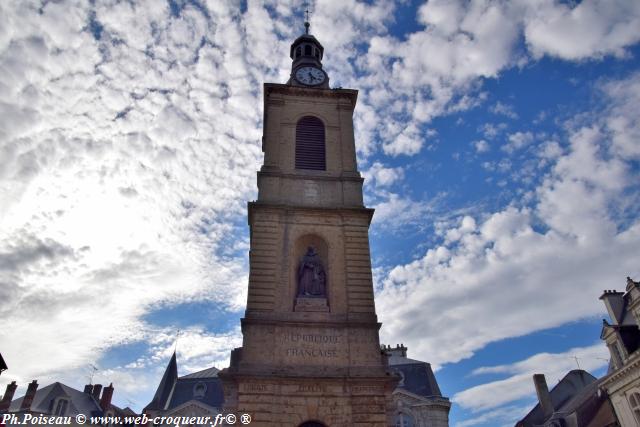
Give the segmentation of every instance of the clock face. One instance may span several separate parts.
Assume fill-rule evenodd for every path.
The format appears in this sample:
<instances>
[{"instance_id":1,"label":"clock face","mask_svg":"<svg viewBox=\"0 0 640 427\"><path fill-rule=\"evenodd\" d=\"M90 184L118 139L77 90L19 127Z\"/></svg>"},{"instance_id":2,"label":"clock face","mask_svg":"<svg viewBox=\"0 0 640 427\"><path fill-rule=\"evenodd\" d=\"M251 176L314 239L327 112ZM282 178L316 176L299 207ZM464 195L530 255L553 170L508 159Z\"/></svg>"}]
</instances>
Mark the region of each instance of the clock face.
<instances>
[{"instance_id":1,"label":"clock face","mask_svg":"<svg viewBox=\"0 0 640 427\"><path fill-rule=\"evenodd\" d=\"M324 82L325 78L325 73L321 69L309 66L304 66L296 70L295 75L296 80L303 84L313 86L318 85Z\"/></svg>"}]
</instances>

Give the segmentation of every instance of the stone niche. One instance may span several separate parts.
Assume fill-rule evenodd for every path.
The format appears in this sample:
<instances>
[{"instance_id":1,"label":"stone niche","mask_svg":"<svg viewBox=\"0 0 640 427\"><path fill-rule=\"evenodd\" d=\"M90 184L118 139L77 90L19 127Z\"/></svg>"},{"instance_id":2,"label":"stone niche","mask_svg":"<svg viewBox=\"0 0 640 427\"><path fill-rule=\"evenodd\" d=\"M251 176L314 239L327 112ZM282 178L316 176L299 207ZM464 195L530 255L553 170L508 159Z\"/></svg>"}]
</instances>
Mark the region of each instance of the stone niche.
<instances>
[{"instance_id":1,"label":"stone niche","mask_svg":"<svg viewBox=\"0 0 640 427\"><path fill-rule=\"evenodd\" d=\"M330 312L329 297L332 284L331 275L331 271L329 263L329 247L323 238L315 234L307 234L300 237L295 241L293 249L291 253L292 257L290 276L291 292L294 303L293 311L300 312ZM307 252L310 247L315 250L324 270L325 278L325 296L310 296L300 295L300 291L299 274L301 263Z\"/></svg>"}]
</instances>

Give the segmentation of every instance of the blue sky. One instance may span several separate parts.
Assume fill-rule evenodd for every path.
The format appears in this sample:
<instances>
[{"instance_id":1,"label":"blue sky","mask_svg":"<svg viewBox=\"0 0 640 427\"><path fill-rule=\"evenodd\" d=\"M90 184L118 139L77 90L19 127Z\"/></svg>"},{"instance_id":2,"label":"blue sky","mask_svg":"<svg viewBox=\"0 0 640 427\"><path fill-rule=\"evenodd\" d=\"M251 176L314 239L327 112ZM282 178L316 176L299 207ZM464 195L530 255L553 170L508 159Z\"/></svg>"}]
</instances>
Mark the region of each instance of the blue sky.
<instances>
[{"instance_id":1,"label":"blue sky","mask_svg":"<svg viewBox=\"0 0 640 427\"><path fill-rule=\"evenodd\" d=\"M432 362L443 393L452 399L451 426L513 426L535 403L531 374L545 373L551 386L577 364L598 376L605 372L608 355L598 336L605 308L598 299L603 289L622 289L626 277L640 278L639 252L640 69L640 5L633 1L498 1L360 2L312 1L311 31L325 46L324 64L333 85L360 90L354 119L360 172L365 176L365 201L376 210L370 233L381 341L408 345L410 357ZM256 173L262 161L262 82L286 82L290 71L289 44L302 32L302 2L223 2L215 1L3 2L0 6L0 233L0 320L0 349L10 369L1 376L0 388L13 379L23 386L35 377L43 384L58 380L81 389L96 365L93 381L114 383L116 403L140 409L148 403L180 333L178 356L180 374L228 363L229 350L241 344L239 321L246 301L248 233L245 202L256 198Z\"/></svg>"}]
</instances>

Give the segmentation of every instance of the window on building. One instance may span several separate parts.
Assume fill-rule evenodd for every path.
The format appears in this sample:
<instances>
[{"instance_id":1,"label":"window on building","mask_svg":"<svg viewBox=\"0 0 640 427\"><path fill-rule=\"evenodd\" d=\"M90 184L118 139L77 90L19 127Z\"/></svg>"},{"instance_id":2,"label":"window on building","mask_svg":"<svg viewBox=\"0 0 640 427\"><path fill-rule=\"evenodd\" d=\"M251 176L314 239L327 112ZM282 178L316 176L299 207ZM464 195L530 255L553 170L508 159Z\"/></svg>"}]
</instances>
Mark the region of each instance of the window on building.
<instances>
[{"instance_id":1,"label":"window on building","mask_svg":"<svg viewBox=\"0 0 640 427\"><path fill-rule=\"evenodd\" d=\"M59 399L55 409L54 415L58 416L62 416L66 414L68 406L68 401L65 399Z\"/></svg>"},{"instance_id":2,"label":"window on building","mask_svg":"<svg viewBox=\"0 0 640 427\"><path fill-rule=\"evenodd\" d=\"M624 361L623 354L619 346L619 342L614 342L613 347L615 354L615 358L617 359L618 365L621 368L624 363Z\"/></svg>"},{"instance_id":3,"label":"window on building","mask_svg":"<svg viewBox=\"0 0 640 427\"><path fill-rule=\"evenodd\" d=\"M609 345L610 352L613 360L614 365L616 369L620 369L621 368L623 364L622 357L616 343L612 343L614 344Z\"/></svg>"},{"instance_id":4,"label":"window on building","mask_svg":"<svg viewBox=\"0 0 640 427\"><path fill-rule=\"evenodd\" d=\"M633 412L637 422L640 426L640 392L634 392L630 394L629 400L630 404L632 412Z\"/></svg>"},{"instance_id":5,"label":"window on building","mask_svg":"<svg viewBox=\"0 0 640 427\"><path fill-rule=\"evenodd\" d=\"M310 56L312 55L312 49L311 45L306 45L305 48L305 55Z\"/></svg>"},{"instance_id":6,"label":"window on building","mask_svg":"<svg viewBox=\"0 0 640 427\"><path fill-rule=\"evenodd\" d=\"M414 427L415 425L414 420L412 416L408 414L403 412L399 412L395 417L395 422L394 427Z\"/></svg>"},{"instance_id":7,"label":"window on building","mask_svg":"<svg viewBox=\"0 0 640 427\"><path fill-rule=\"evenodd\" d=\"M299 120L296 126L295 169L318 170L326 170L325 149L325 130L322 121L315 117L310 116L306 116Z\"/></svg>"},{"instance_id":8,"label":"window on building","mask_svg":"<svg viewBox=\"0 0 640 427\"><path fill-rule=\"evenodd\" d=\"M302 50L301 51L301 46L299 46L296 48L295 55L296 58L301 56Z\"/></svg>"},{"instance_id":9,"label":"window on building","mask_svg":"<svg viewBox=\"0 0 640 427\"><path fill-rule=\"evenodd\" d=\"M404 385L405 380L405 376L403 372L399 370L395 371L399 374L400 378L400 380L397 386L399 387L403 387L405 384Z\"/></svg>"},{"instance_id":10,"label":"window on building","mask_svg":"<svg viewBox=\"0 0 640 427\"><path fill-rule=\"evenodd\" d=\"M193 394L195 398L199 398L204 397L206 392L207 388L205 384L201 382L199 382L194 386L193 393Z\"/></svg>"}]
</instances>

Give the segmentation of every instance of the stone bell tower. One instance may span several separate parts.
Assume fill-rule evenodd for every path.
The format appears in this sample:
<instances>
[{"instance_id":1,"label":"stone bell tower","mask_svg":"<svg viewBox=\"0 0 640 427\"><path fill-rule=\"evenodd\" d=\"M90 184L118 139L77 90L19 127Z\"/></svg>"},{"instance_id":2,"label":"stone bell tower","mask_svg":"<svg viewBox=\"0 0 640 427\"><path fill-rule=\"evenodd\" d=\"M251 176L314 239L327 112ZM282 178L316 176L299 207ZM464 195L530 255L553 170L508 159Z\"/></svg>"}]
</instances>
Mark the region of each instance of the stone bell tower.
<instances>
[{"instance_id":1,"label":"stone bell tower","mask_svg":"<svg viewBox=\"0 0 640 427\"><path fill-rule=\"evenodd\" d=\"M363 179L357 169L353 125L353 115L358 91L349 89L329 89L327 73L322 69L323 47L309 32L309 24L305 23L306 31L291 45L292 71L287 84L265 83L264 88L264 127L263 142L264 164L258 174L259 199L248 204L250 232L250 268L247 308L242 320L243 346L232 351L231 366L220 373L224 387L226 412L252 415L251 425L277 427L315 427L390 426L390 397L397 379L389 373L385 356L381 352L378 333L380 326L375 311L368 234L373 209L364 207L362 192Z\"/></svg>"}]
</instances>

